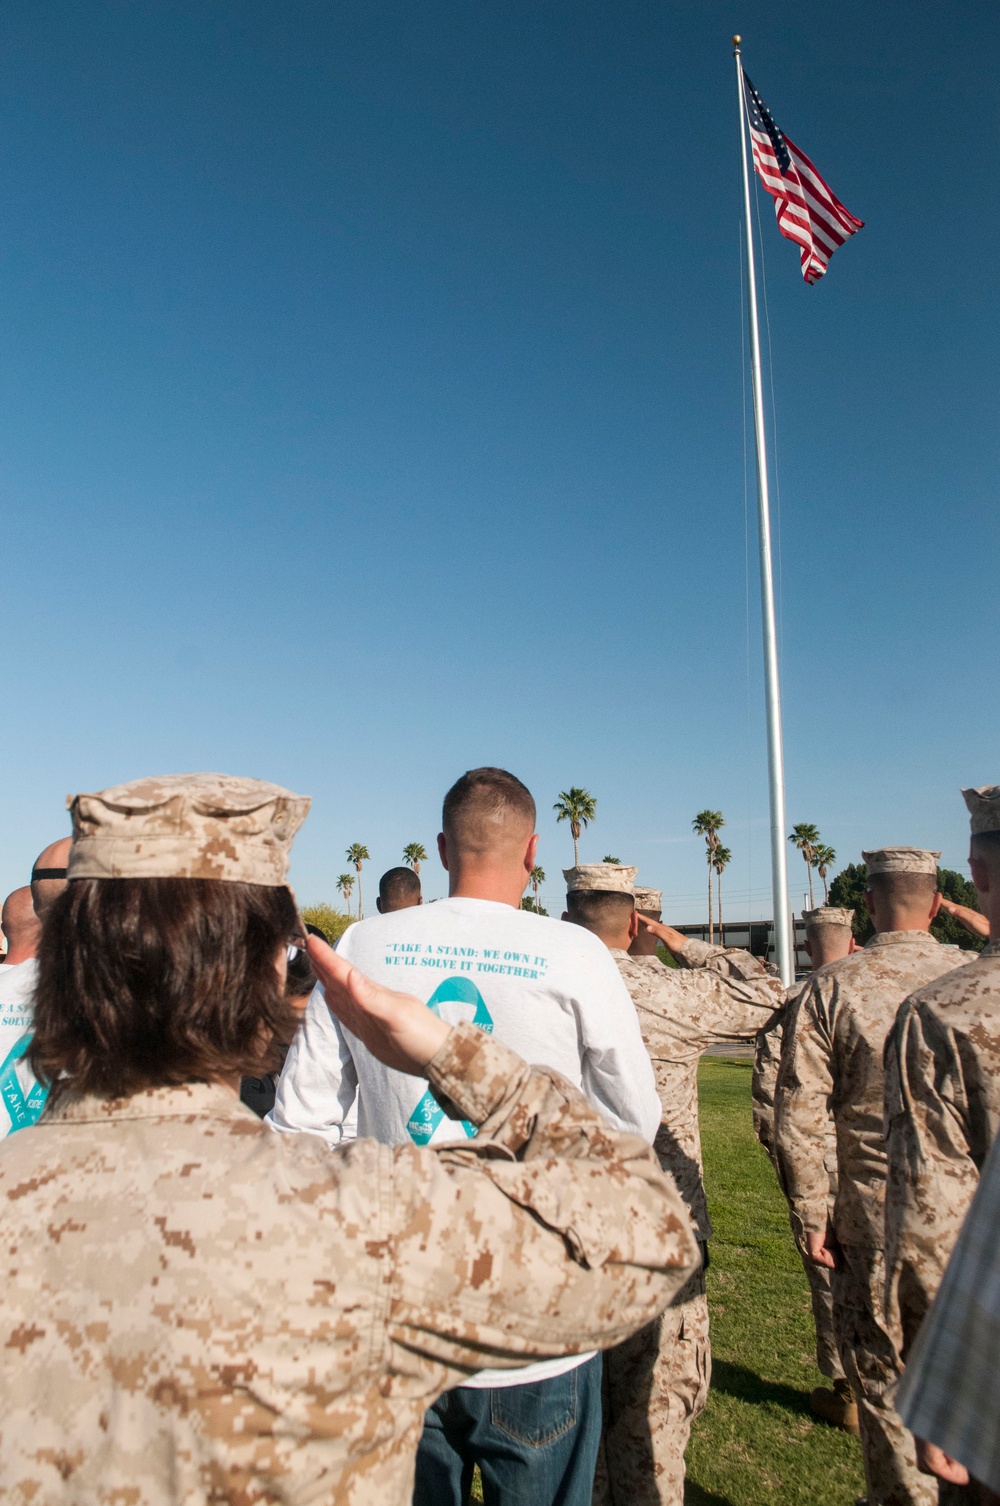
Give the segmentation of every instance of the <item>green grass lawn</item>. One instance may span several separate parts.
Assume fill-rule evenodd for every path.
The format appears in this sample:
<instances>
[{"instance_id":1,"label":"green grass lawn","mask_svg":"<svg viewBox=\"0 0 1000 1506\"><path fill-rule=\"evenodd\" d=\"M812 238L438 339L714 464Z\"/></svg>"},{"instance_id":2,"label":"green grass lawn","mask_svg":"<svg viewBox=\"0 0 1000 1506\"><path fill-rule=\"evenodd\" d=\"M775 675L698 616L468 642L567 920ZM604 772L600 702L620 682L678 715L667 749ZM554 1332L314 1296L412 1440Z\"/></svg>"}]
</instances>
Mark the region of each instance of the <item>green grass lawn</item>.
<instances>
[{"instance_id":1,"label":"green grass lawn","mask_svg":"<svg viewBox=\"0 0 1000 1506\"><path fill-rule=\"evenodd\" d=\"M815 1366L815 1339L807 1284L789 1229L787 1209L768 1159L755 1140L752 1128L749 1063L707 1058L701 1063L699 1083L706 1186L714 1228L708 1284L712 1331L713 1381L707 1408L695 1425L688 1453L687 1503L697 1506L850 1506L865 1490L858 1442L813 1418L807 1402L810 1390L824 1381Z\"/></svg>"}]
</instances>

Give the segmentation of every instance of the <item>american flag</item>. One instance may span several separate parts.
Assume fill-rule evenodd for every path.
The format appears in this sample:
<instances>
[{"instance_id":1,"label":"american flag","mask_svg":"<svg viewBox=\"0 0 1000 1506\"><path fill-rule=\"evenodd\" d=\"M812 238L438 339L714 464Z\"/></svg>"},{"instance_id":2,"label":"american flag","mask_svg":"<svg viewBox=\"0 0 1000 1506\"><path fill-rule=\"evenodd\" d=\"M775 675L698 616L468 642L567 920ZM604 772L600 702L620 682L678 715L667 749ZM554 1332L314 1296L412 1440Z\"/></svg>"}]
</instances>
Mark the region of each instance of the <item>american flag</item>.
<instances>
[{"instance_id":1,"label":"american flag","mask_svg":"<svg viewBox=\"0 0 1000 1506\"><path fill-rule=\"evenodd\" d=\"M863 226L863 222L851 215L831 191L807 156L779 129L757 90L743 72L744 95L751 136L754 166L767 192L774 198L779 232L800 246L803 278L811 285L824 275L832 253Z\"/></svg>"}]
</instances>

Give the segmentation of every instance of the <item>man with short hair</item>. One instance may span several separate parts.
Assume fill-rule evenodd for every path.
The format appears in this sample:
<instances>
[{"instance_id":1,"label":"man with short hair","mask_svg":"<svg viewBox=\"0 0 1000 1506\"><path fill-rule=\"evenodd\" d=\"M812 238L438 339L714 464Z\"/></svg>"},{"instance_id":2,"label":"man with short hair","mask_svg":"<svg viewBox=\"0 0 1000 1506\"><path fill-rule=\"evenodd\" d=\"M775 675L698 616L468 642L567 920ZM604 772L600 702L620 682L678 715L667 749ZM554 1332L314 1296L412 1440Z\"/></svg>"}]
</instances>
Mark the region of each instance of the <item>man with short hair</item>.
<instances>
[{"instance_id":1,"label":"man with short hair","mask_svg":"<svg viewBox=\"0 0 1000 1506\"><path fill-rule=\"evenodd\" d=\"M6 951L1 961L8 966L17 966L35 957L41 932L41 925L34 911L30 886L21 886L6 897L0 913L0 927L6 940Z\"/></svg>"},{"instance_id":2,"label":"man with short hair","mask_svg":"<svg viewBox=\"0 0 1000 1506\"><path fill-rule=\"evenodd\" d=\"M636 870L604 863L565 869L568 893L565 919L589 931L606 945L631 996L646 1047L652 1059L660 1103L660 1125L654 1142L662 1169L671 1174L691 1213L705 1260L660 1319L604 1355L604 1428L594 1490L594 1506L681 1506L684 1496L684 1456L693 1420L704 1407L712 1371L704 1271L711 1228L703 1184L697 1093L697 1066L703 1050L715 1043L751 1040L784 998L782 988L749 953L709 946L662 925L645 911L660 908L658 891L642 891L643 911L635 909L632 882ZM680 965L674 970L646 950L636 957L630 948L643 931L656 944L662 942Z\"/></svg>"},{"instance_id":3,"label":"man with short hair","mask_svg":"<svg viewBox=\"0 0 1000 1506\"><path fill-rule=\"evenodd\" d=\"M471 1022L538 1063L561 1071L617 1127L653 1140L660 1115L655 1083L630 1000L606 951L595 938L519 907L537 851L534 800L519 779L502 769L482 768L465 773L445 796L438 849L449 878L448 899L363 920L346 931L337 951L378 983L419 995L443 1020ZM415 1506L461 1506L468 1497L474 1464L480 1465L485 1501L531 1500L533 1506L589 1506L600 1431L600 1363L590 1354L549 1361L514 1372L491 1369L488 1348L479 1374L441 1399L428 1413L417 1461ZM271 1121L276 1129L319 1133L333 1146L348 1138L345 1116L357 1093L358 1133L391 1144L428 1145L476 1134L471 1124L449 1122L422 1080L387 1068L351 1032L336 1024L317 989L282 1071Z\"/></svg>"},{"instance_id":4,"label":"man with short hair","mask_svg":"<svg viewBox=\"0 0 1000 1506\"><path fill-rule=\"evenodd\" d=\"M33 1124L41 1114L46 1095L31 1072L26 1055L31 1040L34 994L37 981L37 949L41 934L41 925L34 911L30 886L24 886L10 893L3 905L1 925L8 944L7 953L0 971L0 1139L17 1130Z\"/></svg>"},{"instance_id":5,"label":"man with short hair","mask_svg":"<svg viewBox=\"0 0 1000 1506\"><path fill-rule=\"evenodd\" d=\"M34 910L39 920L43 921L48 910L67 886L67 867L71 846L71 838L65 837L50 844L40 853L33 866L30 885Z\"/></svg>"},{"instance_id":6,"label":"man with short hair","mask_svg":"<svg viewBox=\"0 0 1000 1506\"><path fill-rule=\"evenodd\" d=\"M379 893L375 903L378 913L383 915L422 904L422 894L419 876L410 868L403 866L391 868L382 875L379 884Z\"/></svg>"},{"instance_id":7,"label":"man with short hair","mask_svg":"<svg viewBox=\"0 0 1000 1506\"><path fill-rule=\"evenodd\" d=\"M865 948L812 974L789 1008L775 1098L775 1134L778 1159L797 1234L811 1259L832 1271L834 1318L841 1360L858 1405L860 1432L870 1506L930 1506L936 1492L916 1466L912 1437L905 1432L889 1397L901 1366L889 1331L884 1299L884 1216L886 1157L883 1133L884 1047L900 1004L910 993L962 964L963 954L940 945L928 932L940 905L937 889L937 852L897 846L862 853L869 874L866 902L877 932ZM825 1147L832 1123L837 1145L837 1190L831 1217Z\"/></svg>"},{"instance_id":8,"label":"man with short hair","mask_svg":"<svg viewBox=\"0 0 1000 1506\"><path fill-rule=\"evenodd\" d=\"M856 1436L859 1431L857 1406L841 1363L833 1325L832 1298L829 1270L811 1260L799 1240L793 1219L793 1229L810 1289L816 1336L817 1365L821 1373L833 1382L832 1388L815 1387L810 1396L810 1409L824 1420ZM806 984L800 983L789 988L786 1005L770 1027L757 1036L752 1085L753 1120L756 1137L781 1175L774 1149L774 1095L780 1060L784 1021L789 1006ZM825 906L802 912L805 925L805 946L814 972L851 954L856 948L852 930L853 910ZM836 1185L836 1143L831 1129L827 1143L826 1165L830 1181L831 1207Z\"/></svg>"},{"instance_id":9,"label":"man with short hair","mask_svg":"<svg viewBox=\"0 0 1000 1506\"><path fill-rule=\"evenodd\" d=\"M939 1285L977 1187L984 1162L1000 1128L1000 785L962 791L971 817L970 869L989 924L990 944L967 964L910 996L900 1008L887 1045L885 1105L888 1175L886 1195L887 1290L902 1357L906 1362Z\"/></svg>"}]
</instances>

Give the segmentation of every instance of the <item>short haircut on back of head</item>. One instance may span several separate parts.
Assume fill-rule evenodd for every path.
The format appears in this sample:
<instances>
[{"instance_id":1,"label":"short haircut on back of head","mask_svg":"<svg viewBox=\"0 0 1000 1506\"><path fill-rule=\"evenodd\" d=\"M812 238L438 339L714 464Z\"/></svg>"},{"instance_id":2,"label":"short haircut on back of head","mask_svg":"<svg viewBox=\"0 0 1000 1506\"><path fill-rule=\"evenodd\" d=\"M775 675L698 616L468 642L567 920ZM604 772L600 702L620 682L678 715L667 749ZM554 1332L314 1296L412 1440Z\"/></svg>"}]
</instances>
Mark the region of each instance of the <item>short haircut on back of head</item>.
<instances>
[{"instance_id":1,"label":"short haircut on back of head","mask_svg":"<svg viewBox=\"0 0 1000 1506\"><path fill-rule=\"evenodd\" d=\"M938 887L936 875L924 873L898 872L889 872L869 875L868 886L873 895L882 902L904 908L909 908L925 902L929 904Z\"/></svg>"},{"instance_id":2,"label":"short haircut on back of head","mask_svg":"<svg viewBox=\"0 0 1000 1506\"><path fill-rule=\"evenodd\" d=\"M567 915L571 921L597 932L618 931L626 924L634 909L632 895L619 891L582 890L569 892L567 896Z\"/></svg>"},{"instance_id":3,"label":"short haircut on back of head","mask_svg":"<svg viewBox=\"0 0 1000 1506\"><path fill-rule=\"evenodd\" d=\"M467 772L456 781L444 798L442 824L446 839L466 852L482 854L506 845L521 834L533 832L536 816L535 802L526 786L510 772L494 767L483 767Z\"/></svg>"},{"instance_id":4,"label":"short haircut on back of head","mask_svg":"<svg viewBox=\"0 0 1000 1506\"><path fill-rule=\"evenodd\" d=\"M399 866L386 871L382 876L379 883L379 896L383 903L391 904L420 897L421 891L420 879L414 871L407 867Z\"/></svg>"}]
</instances>

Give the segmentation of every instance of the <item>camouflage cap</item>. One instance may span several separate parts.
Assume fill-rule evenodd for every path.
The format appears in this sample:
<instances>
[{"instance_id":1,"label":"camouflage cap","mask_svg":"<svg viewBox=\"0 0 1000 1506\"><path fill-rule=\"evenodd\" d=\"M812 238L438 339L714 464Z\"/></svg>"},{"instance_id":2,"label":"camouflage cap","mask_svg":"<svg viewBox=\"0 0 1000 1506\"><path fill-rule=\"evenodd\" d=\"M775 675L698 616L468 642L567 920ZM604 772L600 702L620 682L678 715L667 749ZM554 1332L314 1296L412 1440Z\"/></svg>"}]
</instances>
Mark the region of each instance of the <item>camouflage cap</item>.
<instances>
[{"instance_id":1,"label":"camouflage cap","mask_svg":"<svg viewBox=\"0 0 1000 1506\"><path fill-rule=\"evenodd\" d=\"M140 779L95 793L66 797L74 829L67 878L138 878L171 877L209 879L280 887L286 883L291 844L308 811L311 800L259 779L216 774L187 774Z\"/></svg>"},{"instance_id":2,"label":"camouflage cap","mask_svg":"<svg viewBox=\"0 0 1000 1506\"><path fill-rule=\"evenodd\" d=\"M838 926L851 928L854 913L851 909L823 906L810 910L803 910L802 917L807 929L825 926Z\"/></svg>"},{"instance_id":3,"label":"camouflage cap","mask_svg":"<svg viewBox=\"0 0 1000 1506\"><path fill-rule=\"evenodd\" d=\"M978 835L1000 831L1000 786L994 785L965 789L961 791L970 814L971 834Z\"/></svg>"},{"instance_id":4,"label":"camouflage cap","mask_svg":"<svg viewBox=\"0 0 1000 1506\"><path fill-rule=\"evenodd\" d=\"M618 864L600 863L596 864L581 865L563 870L568 893L584 891L613 892L632 894L637 868Z\"/></svg>"},{"instance_id":5,"label":"camouflage cap","mask_svg":"<svg viewBox=\"0 0 1000 1506\"><path fill-rule=\"evenodd\" d=\"M937 862L941 855L939 852L909 847L887 847L885 848L862 852L862 858L867 866L869 876L896 873L937 875Z\"/></svg>"},{"instance_id":6,"label":"camouflage cap","mask_svg":"<svg viewBox=\"0 0 1000 1506\"><path fill-rule=\"evenodd\" d=\"M662 891L642 886L633 886L633 895L636 908L643 911L658 913L662 912Z\"/></svg>"}]
</instances>

